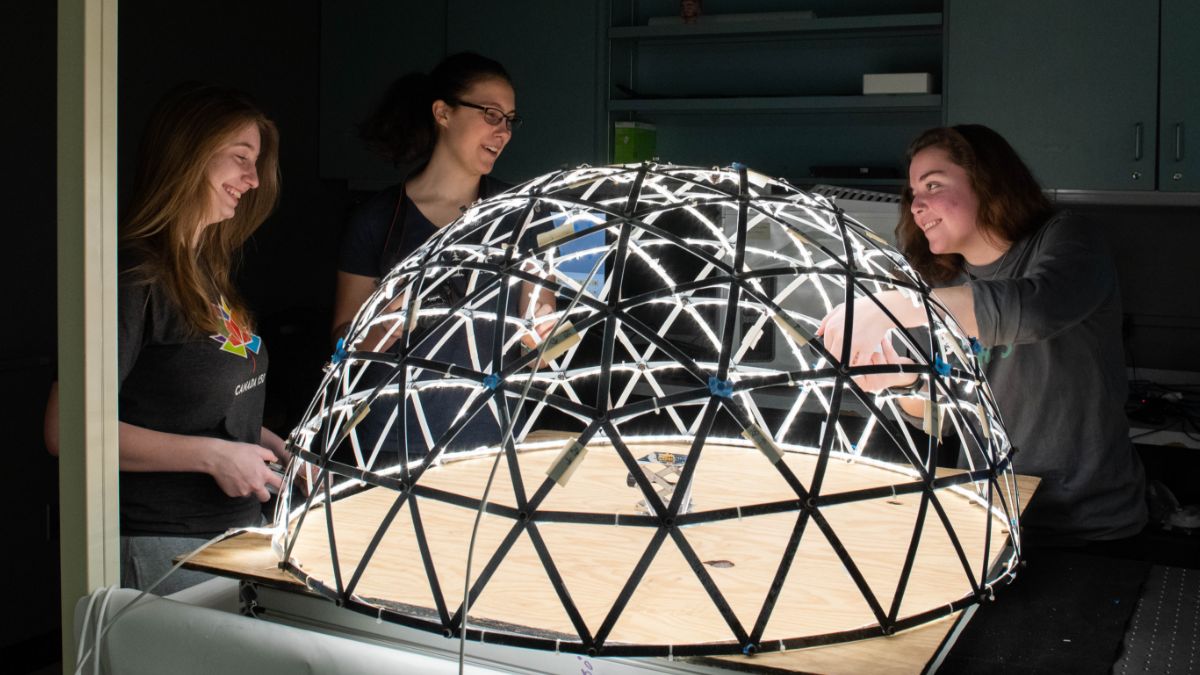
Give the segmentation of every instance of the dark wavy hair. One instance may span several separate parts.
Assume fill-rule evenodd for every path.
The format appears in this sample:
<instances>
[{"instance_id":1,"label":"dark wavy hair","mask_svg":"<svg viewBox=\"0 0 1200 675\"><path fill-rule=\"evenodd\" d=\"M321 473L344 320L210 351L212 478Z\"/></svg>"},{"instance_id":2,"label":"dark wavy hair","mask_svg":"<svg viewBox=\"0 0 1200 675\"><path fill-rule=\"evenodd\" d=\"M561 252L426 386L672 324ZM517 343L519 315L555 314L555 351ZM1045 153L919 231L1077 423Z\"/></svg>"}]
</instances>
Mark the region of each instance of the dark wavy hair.
<instances>
[{"instance_id":1,"label":"dark wavy hair","mask_svg":"<svg viewBox=\"0 0 1200 675\"><path fill-rule=\"evenodd\" d=\"M391 84L370 116L358 126L359 134L369 148L386 156L397 166L426 159L431 155L437 139L437 129L432 116L432 104L439 99L452 104L477 82L492 79L499 79L512 86L511 77L499 62L472 52L462 52L445 57L429 74L416 72L403 75Z\"/></svg>"},{"instance_id":2,"label":"dark wavy hair","mask_svg":"<svg viewBox=\"0 0 1200 675\"><path fill-rule=\"evenodd\" d=\"M964 169L979 203L977 222L985 237L1014 242L1038 229L1054 210L1030 170L1006 140L995 131L983 125L969 124L929 129L919 135L910 145L906 154L909 165L917 153L929 148L940 148L947 152L951 161ZM945 282L957 276L962 269L963 257L957 254L935 254L930 251L928 242L915 220L911 210L913 195L910 185L902 195L900 221L895 229L899 248L916 270L931 282Z\"/></svg>"}]
</instances>

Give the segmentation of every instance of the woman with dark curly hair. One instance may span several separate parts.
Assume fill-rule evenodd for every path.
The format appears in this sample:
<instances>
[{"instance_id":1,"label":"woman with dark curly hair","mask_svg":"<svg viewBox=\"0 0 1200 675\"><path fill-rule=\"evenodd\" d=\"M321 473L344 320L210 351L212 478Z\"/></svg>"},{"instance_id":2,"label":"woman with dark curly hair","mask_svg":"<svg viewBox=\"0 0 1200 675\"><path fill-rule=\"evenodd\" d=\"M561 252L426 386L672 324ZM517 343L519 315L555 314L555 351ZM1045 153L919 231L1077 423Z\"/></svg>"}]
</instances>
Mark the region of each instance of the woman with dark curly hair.
<instances>
[{"instance_id":1,"label":"woman with dark curly hair","mask_svg":"<svg viewBox=\"0 0 1200 675\"><path fill-rule=\"evenodd\" d=\"M927 130L909 146L909 186L903 196L897 239L904 255L935 289L934 295L983 347L980 357L1016 452L1013 461L1016 472L1041 477L1041 484L1022 520L1030 544L1077 544L1124 539L1138 534L1147 521L1143 470L1129 438L1124 408L1127 390L1121 335L1122 310L1116 270L1109 251L1087 222L1069 212L1055 213L1026 165L999 134L980 124ZM855 300L850 365L912 363L895 350L887 333L894 325L870 297ZM875 296L905 327L927 325L925 313L895 291ZM841 353L846 310L843 304L824 319L819 333L832 353ZM871 391L920 385L923 378L901 372L859 378L860 385ZM920 417L923 406L917 398L900 399L905 411Z\"/></svg>"},{"instance_id":2,"label":"woman with dark curly hair","mask_svg":"<svg viewBox=\"0 0 1200 675\"><path fill-rule=\"evenodd\" d=\"M333 319L333 340L343 337L355 313L390 269L440 229L456 219L467 205L508 188L488 175L522 121L515 111L515 95L510 76L500 63L477 54L466 52L447 57L429 73L415 72L400 77L387 90L377 108L359 128L367 146L391 159L398 166L416 166L399 183L378 193L355 213L348 225L341 252Z\"/></svg>"},{"instance_id":3,"label":"woman with dark curly hair","mask_svg":"<svg viewBox=\"0 0 1200 675\"><path fill-rule=\"evenodd\" d=\"M472 202L498 193L510 187L488 176L522 120L516 112L515 93L510 76L500 63L475 53L465 52L448 56L429 73L411 73L396 79L360 130L368 146L390 158L397 166L415 167L401 181L371 198L351 217L342 243L331 334L334 342L344 337L355 314L392 268L459 216ZM427 454L438 439L421 430L448 430L467 401L466 394L450 389L423 394L420 412L409 406L397 419L391 420L392 408L377 405L355 430L371 447L390 429L384 462L395 462L401 455L415 460ZM499 443L501 427L490 415L478 414L453 440L458 448ZM545 317L555 309L553 292L524 284L513 303L520 316ZM394 349L404 331L379 327L357 338L377 352ZM457 338L439 348L437 359L468 367L476 362L466 341ZM453 305L453 297L422 298L422 307ZM455 279L445 292L465 293L465 286ZM552 324L545 320L534 327L542 338ZM490 361L490 352L475 354L482 363ZM522 338L528 348L536 345L531 335Z\"/></svg>"}]
</instances>

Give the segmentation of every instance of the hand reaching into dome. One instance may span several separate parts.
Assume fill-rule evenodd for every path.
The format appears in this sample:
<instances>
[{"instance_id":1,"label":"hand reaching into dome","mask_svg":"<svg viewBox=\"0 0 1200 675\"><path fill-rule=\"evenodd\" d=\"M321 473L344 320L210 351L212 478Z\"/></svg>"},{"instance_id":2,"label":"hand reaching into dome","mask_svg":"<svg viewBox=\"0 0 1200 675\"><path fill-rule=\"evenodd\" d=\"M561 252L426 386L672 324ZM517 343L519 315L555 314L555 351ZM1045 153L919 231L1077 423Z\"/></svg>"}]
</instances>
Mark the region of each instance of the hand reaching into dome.
<instances>
[{"instance_id":1,"label":"hand reaching into dome","mask_svg":"<svg viewBox=\"0 0 1200 675\"><path fill-rule=\"evenodd\" d=\"M878 393L887 389L902 389L912 387L919 382L921 376L906 372L887 372L877 374L857 376L852 379L864 390L871 393ZM885 337L880 346L880 351L874 351L860 356L859 360L850 362L850 366L887 365L911 365L915 363L912 359L900 356L894 347L890 337Z\"/></svg>"},{"instance_id":2,"label":"hand reaching into dome","mask_svg":"<svg viewBox=\"0 0 1200 675\"><path fill-rule=\"evenodd\" d=\"M850 342L849 357L846 362L850 365L861 365L869 362L871 355L882 353L888 332L899 327L924 323L923 317L912 323L905 322L908 314L913 314L916 308L898 291L887 291L871 296L860 297L853 302L853 325L847 336L846 316L847 308L845 303L840 304L824 317L816 333L835 360L841 358L844 343L849 336ZM882 306L902 323L899 324L885 313Z\"/></svg>"}]
</instances>

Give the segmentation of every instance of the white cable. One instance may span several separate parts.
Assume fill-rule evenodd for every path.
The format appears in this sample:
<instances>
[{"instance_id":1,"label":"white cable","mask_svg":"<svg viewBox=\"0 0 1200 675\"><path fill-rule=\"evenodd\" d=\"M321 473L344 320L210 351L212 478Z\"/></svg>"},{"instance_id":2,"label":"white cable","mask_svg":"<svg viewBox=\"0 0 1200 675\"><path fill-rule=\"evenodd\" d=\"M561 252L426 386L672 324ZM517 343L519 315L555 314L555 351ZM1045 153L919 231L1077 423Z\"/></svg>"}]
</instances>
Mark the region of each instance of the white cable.
<instances>
[{"instance_id":1,"label":"white cable","mask_svg":"<svg viewBox=\"0 0 1200 675\"><path fill-rule=\"evenodd\" d=\"M84 615L80 633L81 637L86 635L90 621L90 617L97 595L96 591L89 595L89 600ZM76 661L75 665L77 669L81 661L82 649L83 645L79 644L80 649L76 653Z\"/></svg>"},{"instance_id":2,"label":"white cable","mask_svg":"<svg viewBox=\"0 0 1200 675\"><path fill-rule=\"evenodd\" d=\"M77 656L75 674L80 675L89 656L93 659L93 673L99 673L100 654L102 640L114 624L129 610L196 555L210 546L234 535L246 532L253 532L263 534L273 534L277 528L271 527L245 527L231 529L209 540L179 560L164 574L106 621L104 617L111 594L117 586L110 586L95 592L89 602L80 636L80 651ZM102 594L103 598L95 621L94 638L89 648L83 652L83 641L86 637L87 623L97 594Z\"/></svg>"},{"instance_id":3,"label":"white cable","mask_svg":"<svg viewBox=\"0 0 1200 675\"><path fill-rule=\"evenodd\" d=\"M92 613L97 599L111 591L111 587L104 587L106 588L98 589L89 595L89 600L84 615L83 621L80 632L80 638L81 642L79 649L76 653L76 672L79 672L85 657L83 648L85 645Z\"/></svg>"},{"instance_id":4,"label":"white cable","mask_svg":"<svg viewBox=\"0 0 1200 675\"><path fill-rule=\"evenodd\" d=\"M463 607L459 641L458 668L459 675L464 674L466 635L470 604L470 575L476 538L500 459L504 455L503 446L504 439L511 438L514 419L510 414L505 430L501 433L502 445L498 449L481 497L469 541L464 581ZM544 339L538 346L537 357L533 362L530 375L527 379L519 397L515 409L519 410L526 400L542 360L542 356L551 342ZM577 293L547 334L553 336L560 328L584 293ZM604 254L598 256L591 270L581 286L586 288L617 242L612 243Z\"/></svg>"}]
</instances>

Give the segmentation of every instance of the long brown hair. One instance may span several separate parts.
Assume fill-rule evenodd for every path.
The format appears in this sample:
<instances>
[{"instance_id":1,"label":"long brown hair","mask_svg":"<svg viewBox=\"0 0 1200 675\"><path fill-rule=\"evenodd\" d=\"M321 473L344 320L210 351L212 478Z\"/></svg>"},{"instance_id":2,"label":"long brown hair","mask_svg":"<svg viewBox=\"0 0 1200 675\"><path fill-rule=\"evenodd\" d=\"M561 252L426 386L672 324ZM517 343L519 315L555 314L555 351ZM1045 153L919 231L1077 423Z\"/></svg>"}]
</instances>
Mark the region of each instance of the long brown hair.
<instances>
[{"instance_id":1,"label":"long brown hair","mask_svg":"<svg viewBox=\"0 0 1200 675\"><path fill-rule=\"evenodd\" d=\"M1004 138L987 126L971 124L936 128L925 131L910 144L906 154L909 164L917 153L928 148L939 148L946 151L951 161L965 170L979 204L976 222L985 237L1010 242L1017 241L1040 227L1053 210L1030 170ZM901 201L901 219L895 230L899 248L916 270L933 283L948 281L960 273L963 263L963 256L956 254L935 254L930 251L928 242L915 220L911 210L913 195L911 186L904 190Z\"/></svg>"},{"instance_id":2,"label":"long brown hair","mask_svg":"<svg viewBox=\"0 0 1200 675\"><path fill-rule=\"evenodd\" d=\"M212 303L223 297L243 329L252 329L251 317L232 282L236 257L242 245L275 208L279 196L278 133L274 123L242 92L220 86L191 83L173 89L154 109L142 140L133 192L121 226L122 254L133 253L138 263L130 270L140 282L159 285L197 333L221 329L221 323ZM205 227L195 247L196 233L211 206L206 174L207 163L230 138L248 123L255 123L260 135L260 150L256 163L259 186L243 194L232 218Z\"/></svg>"}]
</instances>

